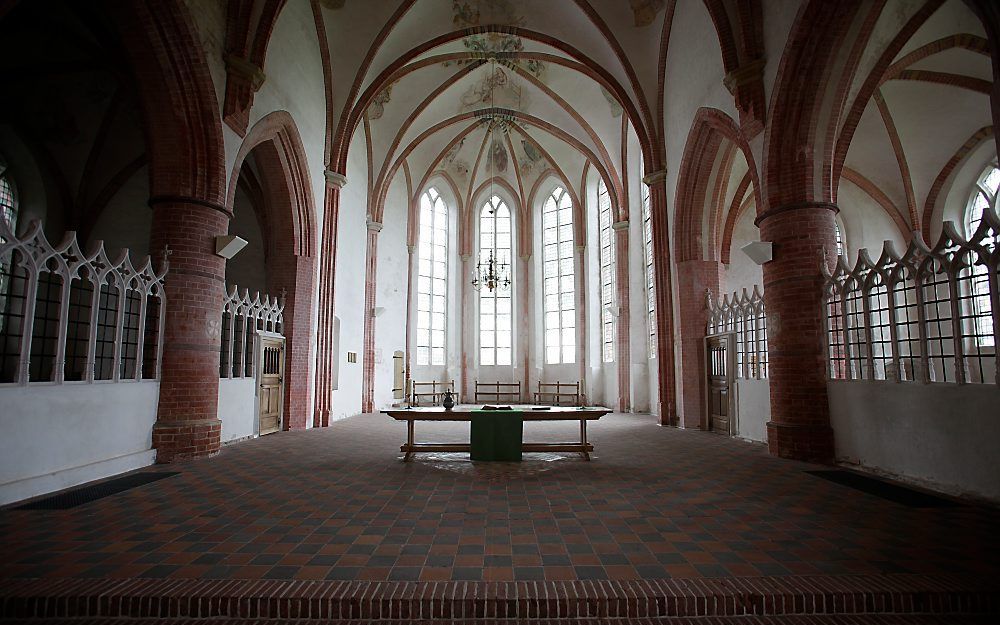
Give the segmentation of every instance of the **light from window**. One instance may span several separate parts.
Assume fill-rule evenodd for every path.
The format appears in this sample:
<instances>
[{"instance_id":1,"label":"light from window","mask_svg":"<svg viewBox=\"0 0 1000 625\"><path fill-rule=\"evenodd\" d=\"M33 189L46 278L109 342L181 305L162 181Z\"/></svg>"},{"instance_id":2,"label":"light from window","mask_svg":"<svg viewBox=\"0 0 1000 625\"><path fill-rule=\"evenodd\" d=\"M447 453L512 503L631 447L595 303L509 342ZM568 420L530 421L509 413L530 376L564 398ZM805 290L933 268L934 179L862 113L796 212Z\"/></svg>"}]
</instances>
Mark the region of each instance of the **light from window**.
<instances>
[{"instance_id":1,"label":"light from window","mask_svg":"<svg viewBox=\"0 0 1000 625\"><path fill-rule=\"evenodd\" d=\"M447 303L448 211L446 204L436 189L432 187L421 196L417 290L417 365L444 365Z\"/></svg>"},{"instance_id":2,"label":"light from window","mask_svg":"<svg viewBox=\"0 0 1000 625\"><path fill-rule=\"evenodd\" d=\"M615 283L615 238L612 226L613 221L610 198L605 182L601 180L598 185L598 198L600 249L601 319L602 335L602 350L603 362L613 362L615 357L614 344L614 318L613 314Z\"/></svg>"},{"instance_id":3,"label":"light from window","mask_svg":"<svg viewBox=\"0 0 1000 625\"><path fill-rule=\"evenodd\" d=\"M6 223L11 233L16 233L17 206L12 185L5 175L0 175L0 214ZM7 306L8 292L10 288L10 275L12 268L8 265L10 261L0 261L0 331L4 326L4 321L7 315ZM0 243L6 243L2 236L0 236Z\"/></svg>"},{"instance_id":4,"label":"light from window","mask_svg":"<svg viewBox=\"0 0 1000 625\"><path fill-rule=\"evenodd\" d=\"M992 320L992 307L989 288L989 268L981 263L973 262L970 268L972 314L974 319L974 329L977 345L984 347L994 346ZM1000 170L996 165L992 165L983 174L972 192L966 213L965 227L967 239L972 239L979 227L986 212L992 210L997 203L997 193L1000 186Z\"/></svg>"},{"instance_id":5,"label":"light from window","mask_svg":"<svg viewBox=\"0 0 1000 625\"><path fill-rule=\"evenodd\" d=\"M655 298L655 292L652 237L650 200L650 191L648 186L642 183L642 215L644 263L645 273L647 309L648 344L649 358L655 358L657 350L656 333ZM640 176L644 170L643 162L640 160L639 170Z\"/></svg>"},{"instance_id":6,"label":"light from window","mask_svg":"<svg viewBox=\"0 0 1000 625\"><path fill-rule=\"evenodd\" d=\"M839 223L835 223L835 229L836 251L838 258L844 255L844 248L842 232L841 228Z\"/></svg>"},{"instance_id":7,"label":"light from window","mask_svg":"<svg viewBox=\"0 0 1000 625\"><path fill-rule=\"evenodd\" d=\"M506 288L498 288L492 291L484 288L480 292L479 335L480 365L512 365L512 287ZM512 245L512 226L510 212L505 202L495 195L481 208L480 221L480 262L485 266L492 252L497 263L512 267L511 259ZM513 271L510 280L514 281Z\"/></svg>"},{"instance_id":8,"label":"light from window","mask_svg":"<svg viewBox=\"0 0 1000 625\"><path fill-rule=\"evenodd\" d=\"M543 229L543 290L545 322L545 359L547 364L574 363L576 354L574 245L572 217L572 202L565 188L557 187L545 202L542 213Z\"/></svg>"},{"instance_id":9,"label":"light from window","mask_svg":"<svg viewBox=\"0 0 1000 625\"><path fill-rule=\"evenodd\" d=\"M0 213L11 231L14 232L16 228L17 208L12 185L6 176L0 174Z\"/></svg>"}]
</instances>

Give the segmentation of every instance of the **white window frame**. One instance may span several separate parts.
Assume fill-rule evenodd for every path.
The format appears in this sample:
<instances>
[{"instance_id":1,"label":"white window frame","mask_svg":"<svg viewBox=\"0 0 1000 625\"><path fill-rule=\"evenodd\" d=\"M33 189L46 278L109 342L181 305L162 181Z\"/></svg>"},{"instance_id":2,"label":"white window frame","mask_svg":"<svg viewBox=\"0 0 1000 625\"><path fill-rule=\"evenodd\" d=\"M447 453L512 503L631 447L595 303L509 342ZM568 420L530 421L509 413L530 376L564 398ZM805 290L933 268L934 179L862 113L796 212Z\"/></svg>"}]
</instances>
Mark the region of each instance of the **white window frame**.
<instances>
[{"instance_id":1,"label":"white window frame","mask_svg":"<svg viewBox=\"0 0 1000 625\"><path fill-rule=\"evenodd\" d=\"M978 178L972 190L963 215L963 233L967 240L973 239L987 210L997 212L1000 195L1000 168L996 162L992 162ZM989 289L988 269L978 264L973 266L973 274L971 281L973 292L969 300L975 325L976 338L973 342L979 347L995 349L992 330L992 308ZM997 188L991 188L988 181L991 177ZM981 198L986 206L976 204ZM987 328L986 323L991 324Z\"/></svg>"},{"instance_id":2,"label":"white window frame","mask_svg":"<svg viewBox=\"0 0 1000 625\"><path fill-rule=\"evenodd\" d=\"M479 206L479 262L485 266L492 251L497 262L506 264L510 273L510 287L499 287L493 291L488 291L484 285L479 292L477 322L479 365L484 366L511 366L514 361L513 296L515 280L513 258L515 226L513 214L507 201L495 193ZM507 247L502 247L498 237L489 243L485 224L492 223L492 232L497 233L502 219L506 219L508 224ZM501 339L506 332L506 342Z\"/></svg>"},{"instance_id":3,"label":"white window frame","mask_svg":"<svg viewBox=\"0 0 1000 625\"><path fill-rule=\"evenodd\" d=\"M449 208L438 190L432 186L421 195L420 204L417 271L416 338L416 365L421 366L444 366L447 361L447 327L449 252Z\"/></svg>"},{"instance_id":4,"label":"white window frame","mask_svg":"<svg viewBox=\"0 0 1000 625\"><path fill-rule=\"evenodd\" d=\"M609 192L604 181L598 180L597 200L599 235L599 269L601 308L601 326L602 360L605 363L615 362L615 315L614 315L616 283L615 269L616 259L614 221Z\"/></svg>"},{"instance_id":5,"label":"white window frame","mask_svg":"<svg viewBox=\"0 0 1000 625\"><path fill-rule=\"evenodd\" d=\"M639 172L642 191L642 202L641 211L643 242L644 271L647 311L648 350L649 358L655 359L657 352L657 339L655 298L655 282L650 199L650 189L641 179L644 169L643 162L640 156Z\"/></svg>"},{"instance_id":6,"label":"white window frame","mask_svg":"<svg viewBox=\"0 0 1000 625\"><path fill-rule=\"evenodd\" d=\"M574 226L573 221L573 202L567 190L561 185L556 185L548 195L542 207L542 280L544 352L545 364L574 364L577 358L576 279Z\"/></svg>"}]
</instances>

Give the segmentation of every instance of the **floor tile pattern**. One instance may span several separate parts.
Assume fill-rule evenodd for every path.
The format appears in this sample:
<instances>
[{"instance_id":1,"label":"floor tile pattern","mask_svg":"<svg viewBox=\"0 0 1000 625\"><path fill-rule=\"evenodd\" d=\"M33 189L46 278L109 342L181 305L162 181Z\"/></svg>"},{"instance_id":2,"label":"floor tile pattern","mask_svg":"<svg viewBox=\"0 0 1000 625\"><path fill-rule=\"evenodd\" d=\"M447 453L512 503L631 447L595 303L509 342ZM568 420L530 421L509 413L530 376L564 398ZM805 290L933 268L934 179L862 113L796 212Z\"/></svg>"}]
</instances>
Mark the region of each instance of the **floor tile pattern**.
<instances>
[{"instance_id":1,"label":"floor tile pattern","mask_svg":"<svg viewBox=\"0 0 1000 625\"><path fill-rule=\"evenodd\" d=\"M180 471L179 475L65 511L0 510L2 578L149 578L467 581L609 580L833 574L883 574L896 573L996 575L1000 570L1000 512L975 505L936 509L910 509L804 473L816 466L770 457L761 446L701 432L658 427L649 415L610 415L590 427L597 454L591 463L570 455L559 460L531 459L524 466L502 463L483 468L438 456L402 464L398 451L406 426L376 413L345 419L324 430L285 432L227 447L215 458L152 469ZM417 424L418 439L462 440L468 424ZM526 437L554 440L572 435L574 424L526 423ZM466 465L468 470L442 470L445 464Z\"/></svg>"}]
</instances>

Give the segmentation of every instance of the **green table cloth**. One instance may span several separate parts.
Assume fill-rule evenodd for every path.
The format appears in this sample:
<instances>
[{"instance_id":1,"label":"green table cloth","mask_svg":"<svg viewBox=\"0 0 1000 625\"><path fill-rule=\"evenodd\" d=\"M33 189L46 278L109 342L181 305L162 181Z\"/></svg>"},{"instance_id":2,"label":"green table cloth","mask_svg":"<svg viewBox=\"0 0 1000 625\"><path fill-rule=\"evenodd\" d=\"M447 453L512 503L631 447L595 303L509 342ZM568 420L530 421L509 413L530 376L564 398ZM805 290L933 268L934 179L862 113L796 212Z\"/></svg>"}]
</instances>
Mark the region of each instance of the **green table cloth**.
<instances>
[{"instance_id":1,"label":"green table cloth","mask_svg":"<svg viewBox=\"0 0 1000 625\"><path fill-rule=\"evenodd\" d=\"M521 411L511 410L473 410L470 428L471 461L522 461L523 416Z\"/></svg>"}]
</instances>

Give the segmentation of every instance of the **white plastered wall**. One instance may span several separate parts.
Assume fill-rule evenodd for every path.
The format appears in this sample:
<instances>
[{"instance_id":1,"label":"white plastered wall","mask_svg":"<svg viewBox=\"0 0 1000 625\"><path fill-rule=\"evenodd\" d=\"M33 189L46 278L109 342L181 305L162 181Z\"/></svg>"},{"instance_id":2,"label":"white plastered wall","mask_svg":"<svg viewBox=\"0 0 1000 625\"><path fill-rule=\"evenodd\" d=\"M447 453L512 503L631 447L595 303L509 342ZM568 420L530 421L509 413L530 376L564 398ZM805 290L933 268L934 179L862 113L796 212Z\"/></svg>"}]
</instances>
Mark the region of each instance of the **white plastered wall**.
<instances>
[{"instance_id":1,"label":"white plastered wall","mask_svg":"<svg viewBox=\"0 0 1000 625\"><path fill-rule=\"evenodd\" d=\"M0 505L73 486L150 465L156 458L151 446L159 391L158 381L135 382L12 386L0 387L0 427L4 433L0 440Z\"/></svg>"},{"instance_id":2,"label":"white plastered wall","mask_svg":"<svg viewBox=\"0 0 1000 625\"><path fill-rule=\"evenodd\" d=\"M827 386L830 400L831 424L834 428L837 460L846 462L954 494L967 494L1000 501L1000 465L996 461L996 451L1000 438L1000 422L995 411L1000 402L1000 389L993 385L892 383L876 381L830 381Z\"/></svg>"},{"instance_id":3,"label":"white plastered wall","mask_svg":"<svg viewBox=\"0 0 1000 625\"><path fill-rule=\"evenodd\" d=\"M405 351L406 306L408 263L406 240L408 204L406 183L400 172L390 184L382 219L382 229L378 235L377 274L375 307L383 310L375 319L375 356L374 405L376 410L393 403L392 392L394 377L393 351Z\"/></svg>"}]
</instances>

